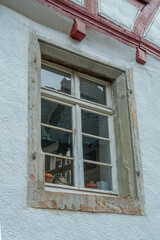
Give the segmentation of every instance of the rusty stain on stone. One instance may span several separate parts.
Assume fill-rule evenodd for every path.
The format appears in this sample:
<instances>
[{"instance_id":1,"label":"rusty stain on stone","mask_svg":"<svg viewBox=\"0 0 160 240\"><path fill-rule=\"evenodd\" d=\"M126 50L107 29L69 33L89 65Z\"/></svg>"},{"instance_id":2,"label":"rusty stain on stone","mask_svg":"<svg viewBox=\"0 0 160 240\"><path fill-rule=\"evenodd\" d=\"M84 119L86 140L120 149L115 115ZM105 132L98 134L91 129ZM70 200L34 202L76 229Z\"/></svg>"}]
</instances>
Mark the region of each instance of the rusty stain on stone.
<instances>
[{"instance_id":1,"label":"rusty stain on stone","mask_svg":"<svg viewBox=\"0 0 160 240\"><path fill-rule=\"evenodd\" d=\"M142 215L142 213L138 201L130 198L123 198L107 196L104 197L96 196L73 194L62 192L61 193L57 192L50 192L42 190L38 192L38 198L42 200L38 202L38 207L45 208L66 210L79 211L88 212L115 213L123 214L138 215ZM32 205L33 206L37 207L36 201L37 202L36 198L35 198Z\"/></svg>"},{"instance_id":2,"label":"rusty stain on stone","mask_svg":"<svg viewBox=\"0 0 160 240\"><path fill-rule=\"evenodd\" d=\"M73 203L72 205L72 209L75 210L75 207Z\"/></svg>"},{"instance_id":3,"label":"rusty stain on stone","mask_svg":"<svg viewBox=\"0 0 160 240\"><path fill-rule=\"evenodd\" d=\"M67 209L67 205L65 203L64 208L66 211Z\"/></svg>"},{"instance_id":4,"label":"rusty stain on stone","mask_svg":"<svg viewBox=\"0 0 160 240\"><path fill-rule=\"evenodd\" d=\"M55 200L50 201L52 202L52 207L55 209L57 209L57 204Z\"/></svg>"},{"instance_id":5,"label":"rusty stain on stone","mask_svg":"<svg viewBox=\"0 0 160 240\"><path fill-rule=\"evenodd\" d=\"M35 71L38 72L38 68L39 67L35 66Z\"/></svg>"},{"instance_id":6,"label":"rusty stain on stone","mask_svg":"<svg viewBox=\"0 0 160 240\"><path fill-rule=\"evenodd\" d=\"M38 205L39 207L44 208L50 208L42 201L40 201Z\"/></svg>"},{"instance_id":7,"label":"rusty stain on stone","mask_svg":"<svg viewBox=\"0 0 160 240\"><path fill-rule=\"evenodd\" d=\"M35 180L35 176L32 174L31 173L29 177L31 180Z\"/></svg>"}]
</instances>

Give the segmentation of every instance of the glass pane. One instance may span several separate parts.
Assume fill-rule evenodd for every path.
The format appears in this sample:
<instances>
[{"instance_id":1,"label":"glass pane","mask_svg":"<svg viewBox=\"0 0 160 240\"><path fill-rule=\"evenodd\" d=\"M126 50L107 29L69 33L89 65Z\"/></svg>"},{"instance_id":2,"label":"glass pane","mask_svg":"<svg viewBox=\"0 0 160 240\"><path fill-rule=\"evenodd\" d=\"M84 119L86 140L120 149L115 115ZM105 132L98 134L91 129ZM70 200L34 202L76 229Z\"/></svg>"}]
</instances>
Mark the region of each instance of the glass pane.
<instances>
[{"instance_id":1,"label":"glass pane","mask_svg":"<svg viewBox=\"0 0 160 240\"><path fill-rule=\"evenodd\" d=\"M41 119L42 123L48 124L50 125L59 127L72 130L72 108L67 106L50 101L43 99L41 99Z\"/></svg>"},{"instance_id":2,"label":"glass pane","mask_svg":"<svg viewBox=\"0 0 160 240\"><path fill-rule=\"evenodd\" d=\"M110 143L107 141L96 139L84 136L83 137L83 158L89 160L100 162L101 162L109 164L111 163L110 154Z\"/></svg>"},{"instance_id":3,"label":"glass pane","mask_svg":"<svg viewBox=\"0 0 160 240\"><path fill-rule=\"evenodd\" d=\"M85 187L88 188L95 189L108 190L112 190L112 178L111 167L108 167L96 165L92 164L84 163L84 173Z\"/></svg>"},{"instance_id":4,"label":"glass pane","mask_svg":"<svg viewBox=\"0 0 160 240\"><path fill-rule=\"evenodd\" d=\"M52 175L49 181L48 182L56 184L64 185L68 185L73 186L73 161L71 160L59 158L55 157L45 156L45 173L51 173ZM46 180L45 180L46 182L48 181Z\"/></svg>"},{"instance_id":5,"label":"glass pane","mask_svg":"<svg viewBox=\"0 0 160 240\"><path fill-rule=\"evenodd\" d=\"M43 152L46 152L56 154L63 156L72 156L72 133L65 132L63 131L57 130L50 128L42 126L41 129L41 145Z\"/></svg>"},{"instance_id":6,"label":"glass pane","mask_svg":"<svg viewBox=\"0 0 160 240\"><path fill-rule=\"evenodd\" d=\"M59 91L64 93L71 94L71 75L62 71L49 67L42 65L41 74L41 86L44 87L50 88L50 89Z\"/></svg>"},{"instance_id":7,"label":"glass pane","mask_svg":"<svg viewBox=\"0 0 160 240\"><path fill-rule=\"evenodd\" d=\"M82 132L90 134L107 138L109 137L108 134L108 117L107 117L97 114L85 111L82 110Z\"/></svg>"},{"instance_id":8,"label":"glass pane","mask_svg":"<svg viewBox=\"0 0 160 240\"><path fill-rule=\"evenodd\" d=\"M91 81L81 78L80 79L80 90L81 98L85 99L86 100L101 104L106 105L105 86L101 85Z\"/></svg>"}]
</instances>

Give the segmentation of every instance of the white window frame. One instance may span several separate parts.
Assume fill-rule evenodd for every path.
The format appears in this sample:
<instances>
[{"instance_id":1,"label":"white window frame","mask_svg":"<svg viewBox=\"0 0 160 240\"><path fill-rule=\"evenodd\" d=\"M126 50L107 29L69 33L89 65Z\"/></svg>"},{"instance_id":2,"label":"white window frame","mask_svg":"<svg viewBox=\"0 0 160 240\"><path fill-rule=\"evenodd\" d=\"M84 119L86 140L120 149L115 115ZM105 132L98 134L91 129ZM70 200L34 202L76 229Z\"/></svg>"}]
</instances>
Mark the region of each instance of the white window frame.
<instances>
[{"instance_id":1,"label":"white window frame","mask_svg":"<svg viewBox=\"0 0 160 240\"><path fill-rule=\"evenodd\" d=\"M62 188L75 190L104 193L118 194L118 192L116 162L114 131L114 123L113 116L114 112L112 109L111 88L109 82L92 77L56 64L43 60L42 61L42 65L62 71L71 75L71 95L65 94L65 93L50 89L46 87L41 87L41 98L68 106L72 107L72 122L73 130L64 130L73 133L73 139L75 139L75 145L73 142L73 151L74 157L67 157L67 158L74 162L74 186L70 186L50 183L45 183L46 188L47 187ZM110 143L110 152L111 164L104 163L87 160L83 159L82 145L82 136L89 136L91 135L82 132L81 125L82 127L81 118L81 109L94 113L108 117L108 129L110 138L108 140ZM96 165L105 166L111 167L112 177L112 190L89 189L84 187L84 174L83 163L90 163ZM105 87L106 105L103 105L88 101L84 99L80 98L80 78L84 78L92 82L99 83ZM53 126L41 123L41 126L44 126L56 129L59 127L53 127ZM55 154L50 154L42 152L42 154L54 157L58 156ZM94 136L98 139L105 139L102 137ZM61 156L61 158L66 159L66 157Z\"/></svg>"}]
</instances>

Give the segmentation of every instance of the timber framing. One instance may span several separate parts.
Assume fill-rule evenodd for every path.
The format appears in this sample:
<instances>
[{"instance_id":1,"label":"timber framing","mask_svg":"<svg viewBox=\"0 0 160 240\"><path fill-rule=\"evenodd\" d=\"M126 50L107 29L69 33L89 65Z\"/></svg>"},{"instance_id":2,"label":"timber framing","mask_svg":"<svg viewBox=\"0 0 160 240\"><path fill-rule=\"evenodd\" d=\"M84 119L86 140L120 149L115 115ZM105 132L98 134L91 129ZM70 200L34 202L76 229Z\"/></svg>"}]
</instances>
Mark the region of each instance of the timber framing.
<instances>
[{"instance_id":1,"label":"timber framing","mask_svg":"<svg viewBox=\"0 0 160 240\"><path fill-rule=\"evenodd\" d=\"M60 12L68 16L74 20L77 18L87 26L96 30L123 43L131 47L135 48L139 48L149 54L159 59L160 59L160 47L159 47L145 39L144 40L142 36L145 31L151 22L154 16L160 5L160 0L153 0L149 3L147 0L142 1L138 1L126 0L141 10L140 14L136 21L132 33L118 26L112 22L98 15L97 4L97 0L93 0L92 5L90 0L85 0L84 7L78 5L68 0L37 0L40 2L51 7Z\"/></svg>"}]
</instances>

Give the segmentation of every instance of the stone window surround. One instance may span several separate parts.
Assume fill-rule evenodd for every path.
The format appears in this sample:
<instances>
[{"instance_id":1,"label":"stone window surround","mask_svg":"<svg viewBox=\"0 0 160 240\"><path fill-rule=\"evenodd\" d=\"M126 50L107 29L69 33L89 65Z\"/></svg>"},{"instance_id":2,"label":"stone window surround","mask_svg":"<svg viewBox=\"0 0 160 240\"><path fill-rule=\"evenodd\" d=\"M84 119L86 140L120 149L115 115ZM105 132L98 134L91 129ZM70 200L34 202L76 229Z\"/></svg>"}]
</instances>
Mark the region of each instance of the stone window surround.
<instances>
[{"instance_id":1,"label":"stone window surround","mask_svg":"<svg viewBox=\"0 0 160 240\"><path fill-rule=\"evenodd\" d=\"M42 40L38 40L37 36L32 33L30 34L29 51L29 78L28 101L29 99L28 112L29 117L28 122L29 133L28 140L28 189L27 200L28 206L36 208L55 209L80 211L95 212L118 213L137 215L142 215L144 212L143 205L143 193L141 167L138 140L138 129L136 117L134 96L133 89L133 82L132 69L127 70L116 68L102 62L79 55L50 44L46 43ZM114 98L114 106L115 110L114 119L116 131L115 130L118 179L119 191L119 195L92 193L90 192L69 190L57 188L52 189L52 190L45 186L44 177L44 155L41 150L40 115L40 83L41 55L43 59L55 62L74 69L74 70L78 69L85 73L89 72L89 74L110 79ZM99 75L103 72L102 76Z\"/></svg>"}]
</instances>

